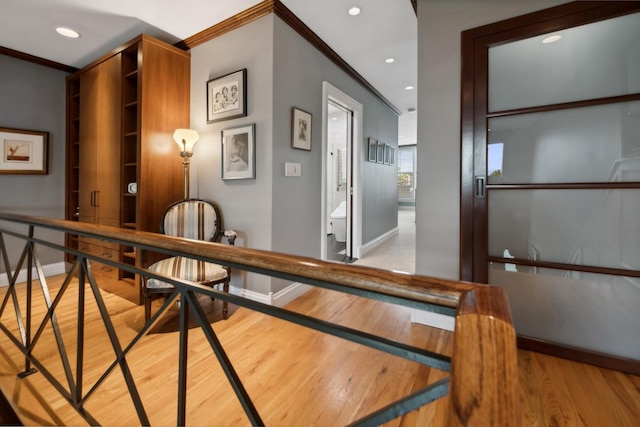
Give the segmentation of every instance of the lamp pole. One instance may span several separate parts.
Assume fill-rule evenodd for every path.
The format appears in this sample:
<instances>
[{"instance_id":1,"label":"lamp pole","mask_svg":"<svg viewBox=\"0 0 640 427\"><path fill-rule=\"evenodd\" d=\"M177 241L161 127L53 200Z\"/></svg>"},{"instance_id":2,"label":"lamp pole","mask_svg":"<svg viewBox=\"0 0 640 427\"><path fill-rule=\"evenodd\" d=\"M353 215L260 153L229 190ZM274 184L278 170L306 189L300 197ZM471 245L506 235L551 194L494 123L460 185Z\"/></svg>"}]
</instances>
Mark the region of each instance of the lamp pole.
<instances>
[{"instance_id":1,"label":"lamp pole","mask_svg":"<svg viewBox=\"0 0 640 427\"><path fill-rule=\"evenodd\" d=\"M185 139L182 139L182 144L184 148L180 152L181 157L183 157L184 179L184 198L188 200L190 191L189 186L190 177L189 173L190 165L190 159L193 154L192 152L186 150L186 143Z\"/></svg>"}]
</instances>

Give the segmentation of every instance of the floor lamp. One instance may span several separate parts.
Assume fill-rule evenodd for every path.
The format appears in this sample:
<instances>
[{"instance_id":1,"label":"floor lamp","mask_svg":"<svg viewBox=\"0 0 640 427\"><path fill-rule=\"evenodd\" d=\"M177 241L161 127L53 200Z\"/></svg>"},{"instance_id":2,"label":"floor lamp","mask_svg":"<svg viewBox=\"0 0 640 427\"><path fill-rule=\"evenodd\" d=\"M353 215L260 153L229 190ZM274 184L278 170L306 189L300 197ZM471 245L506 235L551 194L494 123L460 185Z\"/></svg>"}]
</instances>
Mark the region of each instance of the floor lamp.
<instances>
[{"instance_id":1,"label":"floor lamp","mask_svg":"<svg viewBox=\"0 0 640 427\"><path fill-rule=\"evenodd\" d=\"M189 129L176 129L173 136L180 149L180 155L183 159L184 175L184 198L189 199L189 182L190 174L189 176L190 159L193 154L193 147L199 139L199 136L197 131Z\"/></svg>"}]
</instances>

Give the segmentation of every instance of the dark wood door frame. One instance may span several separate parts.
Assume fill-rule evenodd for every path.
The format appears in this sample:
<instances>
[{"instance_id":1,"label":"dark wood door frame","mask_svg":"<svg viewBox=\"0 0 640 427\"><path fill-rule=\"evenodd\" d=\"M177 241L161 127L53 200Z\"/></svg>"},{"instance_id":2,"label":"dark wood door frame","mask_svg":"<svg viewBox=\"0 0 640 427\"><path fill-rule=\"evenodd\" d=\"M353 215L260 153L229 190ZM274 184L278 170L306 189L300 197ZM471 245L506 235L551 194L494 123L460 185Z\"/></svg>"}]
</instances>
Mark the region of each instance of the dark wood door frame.
<instances>
[{"instance_id":1,"label":"dark wood door frame","mask_svg":"<svg viewBox=\"0 0 640 427\"><path fill-rule=\"evenodd\" d=\"M640 10L640 1L577 1L476 28L462 32L461 50L462 58L461 81L461 141L460 280L488 283L488 261L487 204L484 196L486 179L486 144L488 105L488 50L490 46L514 41L632 13ZM519 347L640 375L640 362L573 348L520 336L518 340ZM598 103L631 101L640 98L636 96L625 96L602 100ZM587 106L590 101L573 103L572 107ZM540 110L552 110L562 106L549 106Z\"/></svg>"}]
</instances>

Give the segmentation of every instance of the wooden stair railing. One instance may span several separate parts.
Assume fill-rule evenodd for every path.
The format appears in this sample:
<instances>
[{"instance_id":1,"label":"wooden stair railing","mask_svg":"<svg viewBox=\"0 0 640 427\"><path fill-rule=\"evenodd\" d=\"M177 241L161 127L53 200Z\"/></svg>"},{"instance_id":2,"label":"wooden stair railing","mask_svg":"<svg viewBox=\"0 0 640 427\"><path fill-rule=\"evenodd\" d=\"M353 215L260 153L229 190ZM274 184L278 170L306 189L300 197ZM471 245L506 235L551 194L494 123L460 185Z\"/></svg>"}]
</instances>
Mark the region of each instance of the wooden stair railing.
<instances>
[{"instance_id":1,"label":"wooden stair railing","mask_svg":"<svg viewBox=\"0 0 640 427\"><path fill-rule=\"evenodd\" d=\"M452 361L449 420L449 426L515 426L520 425L519 387L517 361L516 336L505 291L501 288L489 286L479 286L461 295L455 325L455 331Z\"/></svg>"},{"instance_id":2,"label":"wooden stair railing","mask_svg":"<svg viewBox=\"0 0 640 427\"><path fill-rule=\"evenodd\" d=\"M314 329L398 355L407 354L409 358L423 359L439 369L450 368L451 376L422 390L420 396L411 396L358 421L353 425L378 425L416 408L416 401L427 402L440 397L449 390L448 426L514 426L520 424L519 391L515 333L505 292L501 288L324 261L305 257L206 242L199 242L150 233L47 218L0 213L0 262L4 261L5 270L9 270L3 233L24 239L29 247L37 244L67 251L63 246L35 237L35 229L42 228L80 236L91 237L165 254L187 256L228 266L237 269L287 279L414 308L456 316L453 355L450 361L447 357L400 345L394 350L394 342L319 322ZM287 320L309 326L313 320L276 307L267 306L238 296L175 281L165 277L155 276L173 283L182 299L184 307L192 304L205 332L215 342L215 334L198 311L195 294L203 294ZM247 416L259 423L259 415L254 413L248 396L238 395L246 406ZM127 268L136 273L155 277L148 270L104 260L118 268ZM20 233L3 227L4 222L28 225L28 232ZM145 335L162 314L158 311L139 333ZM72 250L81 260L94 259L93 255ZM184 424L186 415L183 410L177 417L178 424ZM18 275L6 273L13 287ZM139 408L141 423L147 421L144 409ZM83 281L86 270L84 266L79 277ZM126 351L118 356L122 362L126 357ZM225 366L233 376L233 366ZM27 368L31 362L27 356ZM12 338L18 346L19 340Z\"/></svg>"}]
</instances>

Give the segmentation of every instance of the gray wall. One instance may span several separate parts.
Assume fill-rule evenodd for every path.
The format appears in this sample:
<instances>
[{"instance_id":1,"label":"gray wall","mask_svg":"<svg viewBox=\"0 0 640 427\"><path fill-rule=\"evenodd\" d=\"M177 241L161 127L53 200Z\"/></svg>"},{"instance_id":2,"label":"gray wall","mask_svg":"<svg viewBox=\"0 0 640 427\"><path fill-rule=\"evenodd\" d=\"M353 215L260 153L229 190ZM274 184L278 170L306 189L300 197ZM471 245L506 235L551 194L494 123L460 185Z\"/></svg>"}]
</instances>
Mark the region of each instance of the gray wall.
<instances>
[{"instance_id":1,"label":"gray wall","mask_svg":"<svg viewBox=\"0 0 640 427\"><path fill-rule=\"evenodd\" d=\"M280 19L276 17L274 56L274 141L274 183L273 188L274 228L274 250L320 258L321 190L322 142L322 81L328 82L363 105L363 140L353 142L361 145L361 158L355 160L361 163L363 220L362 227L362 239L363 245L397 226L397 168L367 162L367 138L372 137L397 147L398 133L398 118L393 112L348 76ZM312 152L291 149L291 109L293 105L311 113L313 117ZM284 161L302 163L302 178L292 178L284 176Z\"/></svg>"},{"instance_id":2,"label":"gray wall","mask_svg":"<svg viewBox=\"0 0 640 427\"><path fill-rule=\"evenodd\" d=\"M225 228L237 231L239 236L236 245L267 250L272 249L272 162L273 80L273 16L269 15L196 47L191 50L191 128L199 131L200 139L194 149L191 173L191 196L213 200L219 204L223 215ZM236 71L247 67L247 117L206 124L206 81ZM221 130L226 129L255 123L256 179L222 181L221 176ZM233 274L232 285L267 295L271 290L269 278L250 274ZM176 147L176 162L180 160Z\"/></svg>"},{"instance_id":3,"label":"gray wall","mask_svg":"<svg viewBox=\"0 0 640 427\"><path fill-rule=\"evenodd\" d=\"M338 68L279 18L271 14L192 49L191 96L191 127L200 133L200 140L195 147L191 175L191 195L214 200L221 205L226 227L240 232L237 245L313 257L320 257L322 102L322 82L327 81L364 105L364 136L383 140L397 147L397 116ZM364 164L363 171L363 243L397 227L395 168ZM248 69L248 117L206 125L206 81L242 68ZM220 130L252 123L256 123L256 180L221 181L220 165ZM291 109L293 105L311 113L313 118L311 152L291 149ZM289 282L249 274L235 275L231 285L263 294L281 291ZM284 177L284 162L301 163L302 177ZM366 141L357 141L364 147Z\"/></svg>"},{"instance_id":4,"label":"gray wall","mask_svg":"<svg viewBox=\"0 0 640 427\"><path fill-rule=\"evenodd\" d=\"M437 0L418 0L418 172L416 198L416 273L421 274L459 280L460 196L460 78L461 62L460 47L462 31L516 16L558 5L561 1L521 1L517 2L464 0L455 1Z\"/></svg>"},{"instance_id":5,"label":"gray wall","mask_svg":"<svg viewBox=\"0 0 640 427\"><path fill-rule=\"evenodd\" d=\"M64 218L65 192L65 80L67 73L0 54L0 122L0 127L44 131L49 132L49 175L0 175L0 211L58 218ZM42 247L38 250L43 264L63 262L62 254ZM6 241L13 269L17 260L16 251L21 251L23 244L11 238ZM44 237L54 236L58 243L63 244L63 238L60 234L40 235Z\"/></svg>"}]
</instances>

